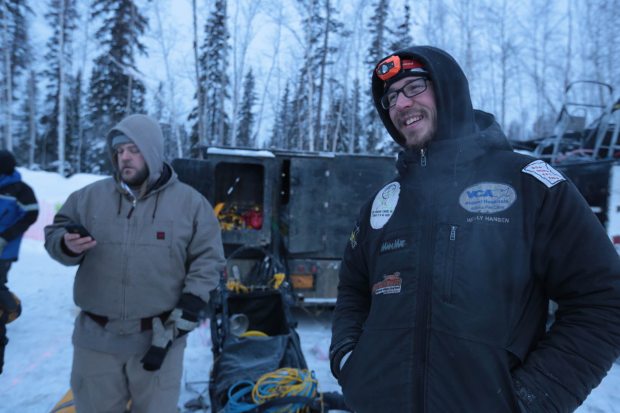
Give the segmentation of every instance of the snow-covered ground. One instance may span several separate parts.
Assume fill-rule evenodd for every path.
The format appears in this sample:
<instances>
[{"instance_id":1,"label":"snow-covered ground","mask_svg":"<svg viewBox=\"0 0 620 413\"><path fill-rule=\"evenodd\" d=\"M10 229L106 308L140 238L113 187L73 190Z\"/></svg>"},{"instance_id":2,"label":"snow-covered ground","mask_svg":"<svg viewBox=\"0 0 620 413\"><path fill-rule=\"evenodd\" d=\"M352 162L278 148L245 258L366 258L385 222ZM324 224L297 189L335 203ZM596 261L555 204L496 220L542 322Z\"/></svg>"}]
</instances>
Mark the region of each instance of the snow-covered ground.
<instances>
[{"instance_id":1,"label":"snow-covered ground","mask_svg":"<svg viewBox=\"0 0 620 413\"><path fill-rule=\"evenodd\" d=\"M25 182L29 183L34 189L42 208L40 219L28 232L21 249L20 259L11 269L9 276L9 287L21 298L24 310L22 316L8 327L9 344L6 351L4 371L0 378L0 413L47 413L68 389L72 354L71 337L73 320L78 312L72 301L72 285L75 268L65 267L50 259L43 247L42 228L51 220L56 209L72 191L98 178L94 176L80 175L65 179L53 173L35 172L20 169ZM321 391L340 391L339 386L329 372L328 351L330 336L330 314L326 312L319 314L298 313L300 336L304 353L310 369L315 371ZM204 324L190 334L184 362L185 370L179 407L183 406L186 401L201 395L208 401L207 382L212 359L211 354L211 339L208 325ZM608 375L577 412L581 413L620 413L620 364L616 363Z\"/></svg>"}]
</instances>

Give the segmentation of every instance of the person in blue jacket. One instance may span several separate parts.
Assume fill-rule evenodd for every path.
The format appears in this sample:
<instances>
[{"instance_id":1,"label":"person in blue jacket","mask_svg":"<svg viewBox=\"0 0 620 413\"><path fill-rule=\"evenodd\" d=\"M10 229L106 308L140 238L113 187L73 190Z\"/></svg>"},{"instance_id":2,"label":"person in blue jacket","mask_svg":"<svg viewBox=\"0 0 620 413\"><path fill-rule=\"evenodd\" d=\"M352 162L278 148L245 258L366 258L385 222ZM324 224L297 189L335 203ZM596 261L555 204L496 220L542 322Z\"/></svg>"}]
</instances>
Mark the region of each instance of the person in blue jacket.
<instances>
[{"instance_id":1,"label":"person in blue jacket","mask_svg":"<svg viewBox=\"0 0 620 413\"><path fill-rule=\"evenodd\" d=\"M330 350L331 369L341 385L347 405L356 412L569 412L575 410L601 381L620 354L620 260L606 232L574 185L560 172L542 160L514 152L493 116L473 109L467 79L457 62L443 50L428 46L417 46L395 52L378 62L372 74L372 95L379 115L392 138L403 147L397 162L398 175L363 205L346 248L341 266ZM554 323L546 329L549 300L558 304Z\"/></svg>"},{"instance_id":2,"label":"person in blue jacket","mask_svg":"<svg viewBox=\"0 0 620 413\"><path fill-rule=\"evenodd\" d=\"M16 319L21 314L21 305L19 299L7 288L8 272L13 262L17 260L21 241L24 233L36 220L38 216L38 204L32 188L22 181L20 173L15 169L16 161L12 153L6 150L0 150L0 373L2 372L4 357L4 352L8 339L6 335L6 325Z\"/></svg>"}]
</instances>

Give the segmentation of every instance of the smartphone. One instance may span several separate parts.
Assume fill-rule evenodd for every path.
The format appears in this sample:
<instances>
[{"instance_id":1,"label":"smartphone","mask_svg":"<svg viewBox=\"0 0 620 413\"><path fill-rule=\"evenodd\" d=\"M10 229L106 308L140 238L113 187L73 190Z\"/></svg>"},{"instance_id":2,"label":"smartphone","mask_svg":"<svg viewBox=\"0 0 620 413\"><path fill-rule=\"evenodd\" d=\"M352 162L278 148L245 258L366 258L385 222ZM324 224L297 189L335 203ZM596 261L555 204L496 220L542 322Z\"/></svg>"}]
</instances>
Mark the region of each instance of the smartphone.
<instances>
[{"instance_id":1,"label":"smartphone","mask_svg":"<svg viewBox=\"0 0 620 413\"><path fill-rule=\"evenodd\" d=\"M94 239L92 236L85 227L79 224L69 224L65 226L66 231L73 234L78 234L82 237L90 237Z\"/></svg>"}]
</instances>

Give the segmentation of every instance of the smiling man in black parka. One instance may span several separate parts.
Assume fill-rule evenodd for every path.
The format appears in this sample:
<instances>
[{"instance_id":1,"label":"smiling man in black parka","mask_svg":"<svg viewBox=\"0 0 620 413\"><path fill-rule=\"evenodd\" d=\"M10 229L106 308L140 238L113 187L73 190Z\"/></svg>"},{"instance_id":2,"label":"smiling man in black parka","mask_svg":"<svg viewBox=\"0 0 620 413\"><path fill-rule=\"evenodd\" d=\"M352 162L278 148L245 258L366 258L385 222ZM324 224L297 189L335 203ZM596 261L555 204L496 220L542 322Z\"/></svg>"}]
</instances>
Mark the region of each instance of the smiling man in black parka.
<instances>
[{"instance_id":1,"label":"smiling man in black parka","mask_svg":"<svg viewBox=\"0 0 620 413\"><path fill-rule=\"evenodd\" d=\"M473 109L467 80L457 62L445 52L434 47L420 46L401 50L381 60L372 73L372 91L376 108L391 137L404 148L397 161L399 174L363 206L346 249L341 269L330 353L332 372L339 379L347 404L357 412L569 412L575 410L599 383L620 353L620 260L605 231L573 184L546 162L514 152L492 115ZM546 331L549 299L559 303L554 324Z\"/></svg>"}]
</instances>

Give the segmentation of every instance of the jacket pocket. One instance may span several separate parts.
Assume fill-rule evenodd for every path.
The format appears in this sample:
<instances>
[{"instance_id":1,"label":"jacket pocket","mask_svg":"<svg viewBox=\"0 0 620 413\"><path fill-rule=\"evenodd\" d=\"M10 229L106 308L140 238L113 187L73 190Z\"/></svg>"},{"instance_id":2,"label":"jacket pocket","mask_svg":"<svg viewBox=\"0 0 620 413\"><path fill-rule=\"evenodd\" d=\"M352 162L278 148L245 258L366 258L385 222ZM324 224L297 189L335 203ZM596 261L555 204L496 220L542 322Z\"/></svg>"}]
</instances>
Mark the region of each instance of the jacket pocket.
<instances>
[{"instance_id":1,"label":"jacket pocket","mask_svg":"<svg viewBox=\"0 0 620 413\"><path fill-rule=\"evenodd\" d=\"M411 411L411 391L413 384L412 338L413 333L411 329L365 329L347 361L343 366L339 380L347 405L357 412L404 411Z\"/></svg>"},{"instance_id":2,"label":"jacket pocket","mask_svg":"<svg viewBox=\"0 0 620 413\"><path fill-rule=\"evenodd\" d=\"M459 226L451 224L442 224L439 228L436 252L435 255L435 268L438 269L437 279L439 284L439 293L442 301L448 303L452 302L453 285L457 247L459 238Z\"/></svg>"}]
</instances>

